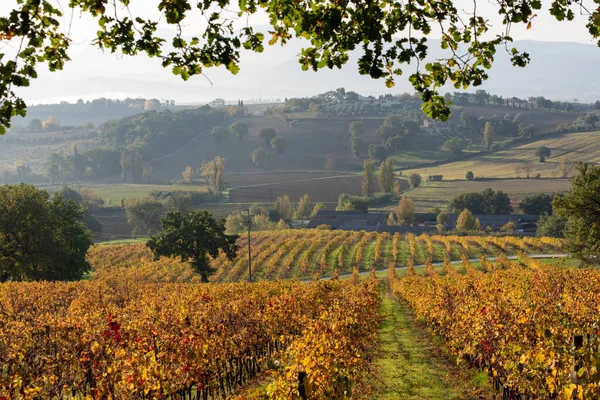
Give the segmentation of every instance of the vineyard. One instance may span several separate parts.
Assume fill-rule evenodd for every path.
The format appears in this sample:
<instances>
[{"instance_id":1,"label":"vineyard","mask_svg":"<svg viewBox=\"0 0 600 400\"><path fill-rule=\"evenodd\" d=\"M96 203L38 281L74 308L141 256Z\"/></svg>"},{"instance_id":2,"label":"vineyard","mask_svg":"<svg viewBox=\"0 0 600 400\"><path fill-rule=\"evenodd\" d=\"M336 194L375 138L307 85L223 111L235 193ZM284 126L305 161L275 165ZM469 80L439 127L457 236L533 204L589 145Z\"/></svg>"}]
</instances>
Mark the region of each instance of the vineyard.
<instances>
[{"instance_id":1,"label":"vineyard","mask_svg":"<svg viewBox=\"0 0 600 400\"><path fill-rule=\"evenodd\" d=\"M483 261L478 270L465 259L458 272L449 262L444 263L444 273L439 274L427 264L423 274L418 274L412 268L403 279L392 278L391 288L394 294L409 304L418 317L424 318L445 341L446 346L457 358L485 370L505 399L529 398L536 399L585 399L600 398L600 358L599 349L600 271L591 268L579 269L545 265L522 254L518 261L512 262L501 256L494 262Z\"/></svg>"},{"instance_id":2,"label":"vineyard","mask_svg":"<svg viewBox=\"0 0 600 400\"><path fill-rule=\"evenodd\" d=\"M374 272L362 282L357 272L389 267L391 292L441 335L452 354L487 373L506 399L531 398L597 398L600 394L598 365L600 290L600 271L542 264L526 254L562 252L563 240L545 238L405 235L370 232L315 230L286 230L252 234L251 241L254 272L258 282L227 282L247 280L247 238L240 238L240 253L232 262L222 255L213 261L213 283L201 284L199 276L186 264L168 257L155 261L143 243L94 246L88 256L95 270L90 280L77 282L8 282L0 284L0 400L49 398L164 399L307 399L376 398L383 384L374 361L380 353L379 330L383 323L382 294ZM517 261L508 261L506 254L519 254ZM340 280L337 275L351 272L350 279ZM407 267L401 278L394 267ZM481 258L477 265L470 264L470 258ZM304 282L287 278L314 278ZM315 280L331 274L332 280ZM487 260L488 255L498 257L496 262Z\"/></svg>"},{"instance_id":3,"label":"vineyard","mask_svg":"<svg viewBox=\"0 0 600 400\"><path fill-rule=\"evenodd\" d=\"M373 278L361 283L356 280L301 283L285 282L240 283L211 285L133 283L125 279L70 283L3 283L0 287L0 399L96 398L101 399L202 399L231 397L288 399L300 389L310 399L347 397L354 391L365 393L369 390L366 378L372 373L369 361L376 340L375 335L381 319L379 312L379 285ZM250 389L248 385L261 376L266 382Z\"/></svg>"},{"instance_id":4,"label":"vineyard","mask_svg":"<svg viewBox=\"0 0 600 400\"><path fill-rule=\"evenodd\" d=\"M252 277L261 280L288 279L296 277L310 279L333 275L335 270L339 274L351 273L355 267L360 271L412 264L422 264L428 261L459 260L464 256L475 258L502 254L533 253L554 253L562 251L563 243L560 239L547 238L483 237L478 236L406 235L358 231L294 230L253 233L251 237ZM142 242L134 244L102 245L90 250L89 259L94 268L94 279L109 278L114 275L138 281L155 282L199 282L199 278L186 264L174 259L163 258L152 262L152 255ZM248 253L247 238L243 235L239 240L240 249L237 258L230 262L223 254L212 262L214 273L210 279L215 282L234 282L248 279Z\"/></svg>"}]
</instances>

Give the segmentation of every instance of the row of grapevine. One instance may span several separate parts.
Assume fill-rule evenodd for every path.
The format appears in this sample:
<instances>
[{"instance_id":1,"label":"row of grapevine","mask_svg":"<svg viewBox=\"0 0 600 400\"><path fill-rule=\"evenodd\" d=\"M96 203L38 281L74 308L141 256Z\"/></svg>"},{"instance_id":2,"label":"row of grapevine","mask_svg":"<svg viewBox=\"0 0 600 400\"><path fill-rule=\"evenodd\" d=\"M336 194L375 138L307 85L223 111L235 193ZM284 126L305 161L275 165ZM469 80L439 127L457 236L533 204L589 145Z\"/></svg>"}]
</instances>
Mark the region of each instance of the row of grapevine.
<instances>
[{"instance_id":1,"label":"row of grapevine","mask_svg":"<svg viewBox=\"0 0 600 400\"><path fill-rule=\"evenodd\" d=\"M460 275L445 259L443 277L431 272L424 275L412 275L392 282L393 292L409 304L418 316L426 319L437 334L443 338L449 350L461 360L465 360L485 370L496 385L503 390L504 398L567 399L585 399L600 398L600 371L599 367L600 329L600 271L590 268L577 269L543 264L522 254L517 261L510 261L501 255L496 263L483 260L481 269L474 269L465 255L462 263L465 273ZM509 239L498 239L497 245L521 247L520 243ZM547 245L540 242L531 245Z\"/></svg>"},{"instance_id":2,"label":"row of grapevine","mask_svg":"<svg viewBox=\"0 0 600 400\"><path fill-rule=\"evenodd\" d=\"M379 321L379 292L376 280L355 284L348 281L235 283L231 284L151 284L124 280L66 283L5 283L0 285L0 398L23 399L87 397L120 399L143 398L203 399L228 397L260 373L271 367L274 380L269 390L276 394L298 386L298 370L306 373L307 386L313 388L311 399L322 398L332 390L350 390L366 378L369 368L367 360ZM341 361L337 359L338 352L353 356Z\"/></svg>"},{"instance_id":3,"label":"row of grapevine","mask_svg":"<svg viewBox=\"0 0 600 400\"><path fill-rule=\"evenodd\" d=\"M339 273L348 273L354 267L364 270L372 267L383 268L391 264L399 266L411 261L416 264L424 263L428 259L432 261L441 261L445 258L458 261L463 254L473 259L484 255L496 255L504 252L515 253L519 251L538 252L560 252L563 246L562 240L549 238L533 238L424 235L416 236L410 233L405 236L395 233L391 239L389 233L343 231L301 230L281 230L283 231L253 233L251 238L252 266L255 275L261 279L286 279L294 277L307 278L331 274L336 268ZM194 278L185 273L187 265L176 259L163 259L153 263L151 254L142 242L128 245L104 245L91 249L89 259L98 278L127 273L132 277L158 282L163 275L166 281L186 282ZM231 262L222 254L210 263L215 273L210 279L215 282L222 282L246 280L248 272L248 250L246 236L239 240L240 249L236 258ZM131 270L140 267L140 271L120 272L124 268ZM152 272L153 265L156 271Z\"/></svg>"}]
</instances>

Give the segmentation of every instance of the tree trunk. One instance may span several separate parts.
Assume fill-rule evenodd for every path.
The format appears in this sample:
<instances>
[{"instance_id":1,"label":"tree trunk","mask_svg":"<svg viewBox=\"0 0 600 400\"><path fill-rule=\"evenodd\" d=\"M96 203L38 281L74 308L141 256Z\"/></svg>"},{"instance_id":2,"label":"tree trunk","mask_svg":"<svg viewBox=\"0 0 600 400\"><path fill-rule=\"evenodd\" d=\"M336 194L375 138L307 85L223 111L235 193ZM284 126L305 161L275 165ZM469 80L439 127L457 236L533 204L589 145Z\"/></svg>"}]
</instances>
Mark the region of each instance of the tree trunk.
<instances>
[{"instance_id":1,"label":"tree trunk","mask_svg":"<svg viewBox=\"0 0 600 400\"><path fill-rule=\"evenodd\" d=\"M201 277L201 282L204 283L209 283L208 277L208 273L205 271L200 271Z\"/></svg>"}]
</instances>

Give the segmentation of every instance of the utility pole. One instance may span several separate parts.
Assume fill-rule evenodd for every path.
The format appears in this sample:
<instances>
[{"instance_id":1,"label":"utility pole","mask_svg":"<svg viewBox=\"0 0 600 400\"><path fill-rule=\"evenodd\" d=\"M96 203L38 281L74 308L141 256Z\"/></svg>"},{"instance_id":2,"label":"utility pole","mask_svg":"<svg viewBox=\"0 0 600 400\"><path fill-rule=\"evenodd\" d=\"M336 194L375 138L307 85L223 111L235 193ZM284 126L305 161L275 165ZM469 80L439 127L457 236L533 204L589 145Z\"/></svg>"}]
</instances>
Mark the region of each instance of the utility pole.
<instances>
[{"instance_id":1,"label":"utility pole","mask_svg":"<svg viewBox=\"0 0 600 400\"><path fill-rule=\"evenodd\" d=\"M250 209L247 209L248 217L247 223L248 231L248 264L249 278L249 282L252 282L251 258L251 222Z\"/></svg>"}]
</instances>

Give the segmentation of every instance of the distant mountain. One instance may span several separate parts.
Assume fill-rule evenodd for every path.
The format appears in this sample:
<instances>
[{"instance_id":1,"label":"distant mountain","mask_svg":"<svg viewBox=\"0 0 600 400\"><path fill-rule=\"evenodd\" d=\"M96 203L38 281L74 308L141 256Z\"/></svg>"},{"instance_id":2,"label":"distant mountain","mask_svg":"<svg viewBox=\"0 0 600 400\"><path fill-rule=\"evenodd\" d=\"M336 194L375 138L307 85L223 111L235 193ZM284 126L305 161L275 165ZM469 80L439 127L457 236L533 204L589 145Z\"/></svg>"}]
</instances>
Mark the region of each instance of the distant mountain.
<instances>
[{"instance_id":1,"label":"distant mountain","mask_svg":"<svg viewBox=\"0 0 600 400\"><path fill-rule=\"evenodd\" d=\"M111 54L104 54L93 48L80 49L63 71L55 73L41 72L40 78L22 92L29 103L69 101L99 97L136 97L173 99L180 103L201 103L220 97L230 100L257 98L282 98L296 96L309 96L342 86L363 94L396 93L413 90L406 79L415 66L405 66L405 76L396 78L397 86L391 90L386 88L383 81L359 75L356 64L357 54L352 54L349 62L342 70L302 71L295 57L302 47L302 41L296 40L283 47L268 47L263 54L246 53L242 55L241 72L235 76L223 69L206 70L206 77L198 76L187 82L182 81L160 66L160 61L149 59L144 56L121 58ZM497 61L490 72L490 78L481 88L503 96L544 96L551 99L590 102L600 99L600 82L597 78L600 61L600 50L597 46L577 43L522 41L516 41L514 46L531 54L531 64L525 68L512 67L509 57L503 50L499 50ZM430 58L443 57L442 50L431 40ZM454 91L452 86L443 90Z\"/></svg>"}]
</instances>

